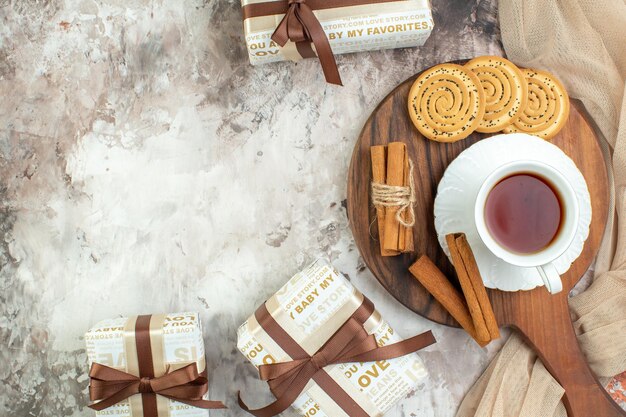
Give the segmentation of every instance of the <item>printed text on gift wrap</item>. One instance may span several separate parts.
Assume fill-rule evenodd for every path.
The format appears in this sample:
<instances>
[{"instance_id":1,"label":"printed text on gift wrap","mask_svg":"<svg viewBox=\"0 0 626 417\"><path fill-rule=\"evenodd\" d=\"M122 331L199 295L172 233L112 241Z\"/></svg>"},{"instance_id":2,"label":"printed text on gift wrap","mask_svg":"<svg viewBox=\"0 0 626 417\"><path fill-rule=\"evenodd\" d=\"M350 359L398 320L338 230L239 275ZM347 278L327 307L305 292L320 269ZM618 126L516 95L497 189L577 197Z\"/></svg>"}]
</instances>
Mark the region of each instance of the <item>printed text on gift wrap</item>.
<instances>
[{"instance_id":1,"label":"printed text on gift wrap","mask_svg":"<svg viewBox=\"0 0 626 417\"><path fill-rule=\"evenodd\" d=\"M399 14L400 15L347 18L326 22L322 25L335 53L343 53L380 48L409 46L410 42L419 42L425 34L430 32L433 26L432 18L426 13ZM249 53L254 61L259 63L272 61L276 59L280 52L280 46L270 39L273 31L254 32L247 35L246 40Z\"/></svg>"},{"instance_id":2,"label":"printed text on gift wrap","mask_svg":"<svg viewBox=\"0 0 626 417\"><path fill-rule=\"evenodd\" d=\"M296 315L300 316L309 314L309 316L304 322L300 319L298 321L302 330L306 331L311 324L321 319L315 313L328 314L328 309L338 309L337 303L339 298L347 292L346 286L340 286L333 291L330 295L327 295L321 303L317 303L316 310L311 308L316 300L320 299L320 292L328 290L332 285L335 279L333 275L329 274L319 284L312 282L301 291L298 297L286 305L286 310L290 310L289 315L292 319L296 320Z\"/></svg>"},{"instance_id":3,"label":"printed text on gift wrap","mask_svg":"<svg viewBox=\"0 0 626 417\"><path fill-rule=\"evenodd\" d=\"M175 363L184 363L192 361L200 356L197 346L190 342L185 344L188 335L193 335L197 330L198 323L196 314L186 314L184 315L169 315L164 318L163 327L163 335L173 335L180 341L179 346L174 347L170 358L170 362ZM94 361L104 365L120 369L125 368L125 351L117 349L100 349L92 354L96 357ZM115 327L100 327L85 335L86 340L99 341L100 344L107 340L113 339L118 340L123 339L125 327L121 326Z\"/></svg>"},{"instance_id":4,"label":"printed text on gift wrap","mask_svg":"<svg viewBox=\"0 0 626 417\"><path fill-rule=\"evenodd\" d=\"M352 309L353 303L359 303L360 297L348 281L334 267L319 261L295 276L275 294L273 302L281 308L284 320L288 317L306 337L315 337L337 314L339 310L347 307L345 315ZM344 381L347 392L358 397L358 392L369 398L373 406L382 413L389 409L397 400L415 388L418 382L427 374L418 355L411 354L394 359L374 362L341 364L324 368L335 381ZM248 324L244 324L241 328L239 348L246 357L257 366L285 360L288 358L278 358L268 351L265 346L248 332ZM402 340L377 313L368 323L368 331L375 335L378 345L383 346ZM330 417L317 402L307 394L303 394L293 404L299 415L305 417Z\"/></svg>"}]
</instances>

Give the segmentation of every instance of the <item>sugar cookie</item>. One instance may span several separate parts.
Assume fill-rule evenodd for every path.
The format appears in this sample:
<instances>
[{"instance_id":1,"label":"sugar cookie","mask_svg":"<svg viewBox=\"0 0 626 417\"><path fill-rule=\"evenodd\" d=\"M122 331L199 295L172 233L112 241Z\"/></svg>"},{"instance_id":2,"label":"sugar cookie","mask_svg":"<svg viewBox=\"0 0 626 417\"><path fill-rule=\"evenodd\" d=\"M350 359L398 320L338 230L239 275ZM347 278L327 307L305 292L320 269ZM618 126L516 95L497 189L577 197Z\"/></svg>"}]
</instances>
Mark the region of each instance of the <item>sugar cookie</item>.
<instances>
[{"instance_id":1,"label":"sugar cookie","mask_svg":"<svg viewBox=\"0 0 626 417\"><path fill-rule=\"evenodd\" d=\"M513 63L503 58L495 56L482 56L471 60L464 66L470 69L480 80L485 95L485 113L476 131L487 133L497 132L508 126L517 119L526 105L528 93L528 84L521 70Z\"/></svg>"},{"instance_id":2,"label":"sugar cookie","mask_svg":"<svg viewBox=\"0 0 626 417\"><path fill-rule=\"evenodd\" d=\"M441 64L424 71L416 80L410 90L408 100L408 111L414 125L427 138L442 142L454 142L467 137L476 129L483 117L485 111L483 90L480 86L480 80L471 70L455 64Z\"/></svg>"},{"instance_id":3,"label":"sugar cookie","mask_svg":"<svg viewBox=\"0 0 626 417\"><path fill-rule=\"evenodd\" d=\"M557 134L567 121L569 113L569 98L565 89L559 81L548 72L531 69L524 69L523 72L528 82L528 99L527 104L520 116L509 126L504 129L504 132L509 133L522 132L532 134L545 139L550 139Z\"/></svg>"}]
</instances>

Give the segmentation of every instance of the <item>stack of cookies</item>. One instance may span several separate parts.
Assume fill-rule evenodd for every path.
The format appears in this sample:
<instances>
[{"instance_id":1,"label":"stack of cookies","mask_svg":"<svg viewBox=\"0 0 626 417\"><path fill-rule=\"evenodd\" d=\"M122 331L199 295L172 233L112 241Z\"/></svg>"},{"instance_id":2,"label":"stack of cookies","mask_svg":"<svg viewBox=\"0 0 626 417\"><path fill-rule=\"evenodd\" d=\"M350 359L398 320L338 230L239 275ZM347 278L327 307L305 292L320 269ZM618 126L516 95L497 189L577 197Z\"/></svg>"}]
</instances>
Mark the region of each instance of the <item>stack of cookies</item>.
<instances>
[{"instance_id":1,"label":"stack of cookies","mask_svg":"<svg viewBox=\"0 0 626 417\"><path fill-rule=\"evenodd\" d=\"M522 132L535 135L545 139L550 139L558 133L567 120L569 112L569 99L566 91L560 82L548 72L529 69L521 69L511 62L501 57L483 56L471 60L463 66L449 63L438 65L424 71L413 84L409 93L408 108L412 122L423 135L432 140L443 142L454 142L465 138L475 131L485 133L503 132L507 133Z\"/></svg>"}]
</instances>

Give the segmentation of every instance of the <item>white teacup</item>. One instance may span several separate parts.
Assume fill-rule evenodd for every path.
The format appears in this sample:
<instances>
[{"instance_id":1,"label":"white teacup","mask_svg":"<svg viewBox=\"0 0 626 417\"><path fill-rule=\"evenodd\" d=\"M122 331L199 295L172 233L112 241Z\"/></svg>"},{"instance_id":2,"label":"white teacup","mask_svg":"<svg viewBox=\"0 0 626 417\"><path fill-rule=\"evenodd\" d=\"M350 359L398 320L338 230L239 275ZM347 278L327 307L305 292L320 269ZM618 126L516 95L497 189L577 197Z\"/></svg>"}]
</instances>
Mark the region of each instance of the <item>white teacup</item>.
<instances>
[{"instance_id":1,"label":"white teacup","mask_svg":"<svg viewBox=\"0 0 626 417\"><path fill-rule=\"evenodd\" d=\"M576 235L579 216L579 206L575 192L571 184L559 171L544 163L532 160L525 160L512 162L501 166L495 170L486 178L478 192L475 203L475 223L479 234L486 247L497 257L510 264L522 267L536 268L540 275L548 291L553 294L560 292L563 288L562 281L553 261L560 257L570 246ZM556 236L546 247L536 252L526 254L514 252L500 244L490 233L485 217L485 208L488 196L494 187L502 180L513 175L525 173L531 174L543 179L549 183L558 194L562 208L561 223Z\"/></svg>"}]
</instances>

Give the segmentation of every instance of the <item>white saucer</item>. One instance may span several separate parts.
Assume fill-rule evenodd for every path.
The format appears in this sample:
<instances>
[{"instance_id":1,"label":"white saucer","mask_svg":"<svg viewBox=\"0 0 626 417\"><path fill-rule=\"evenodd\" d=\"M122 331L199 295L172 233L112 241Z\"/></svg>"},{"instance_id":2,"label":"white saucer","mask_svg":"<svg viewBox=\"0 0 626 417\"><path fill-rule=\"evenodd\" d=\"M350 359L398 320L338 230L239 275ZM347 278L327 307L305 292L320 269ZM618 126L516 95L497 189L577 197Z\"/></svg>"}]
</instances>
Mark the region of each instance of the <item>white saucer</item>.
<instances>
[{"instance_id":1,"label":"white saucer","mask_svg":"<svg viewBox=\"0 0 626 417\"><path fill-rule=\"evenodd\" d=\"M584 243L588 236L592 213L589 193L585 179L572 160L556 146L547 141L527 134L517 133L497 135L480 141L464 151L448 166L439 185L434 205L435 225L439 242L447 256L451 256L444 238L447 234L461 232L465 233L477 261L485 286L507 291L529 290L544 284L535 268L527 268L514 266L499 259L486 248L478 234L474 221L474 210L475 198L482 183L493 170L504 164L519 160L535 160L549 164L570 180L579 201L580 215L577 233L572 245L554 263L559 273L563 274L570 268L571 264L582 252Z\"/></svg>"}]
</instances>

